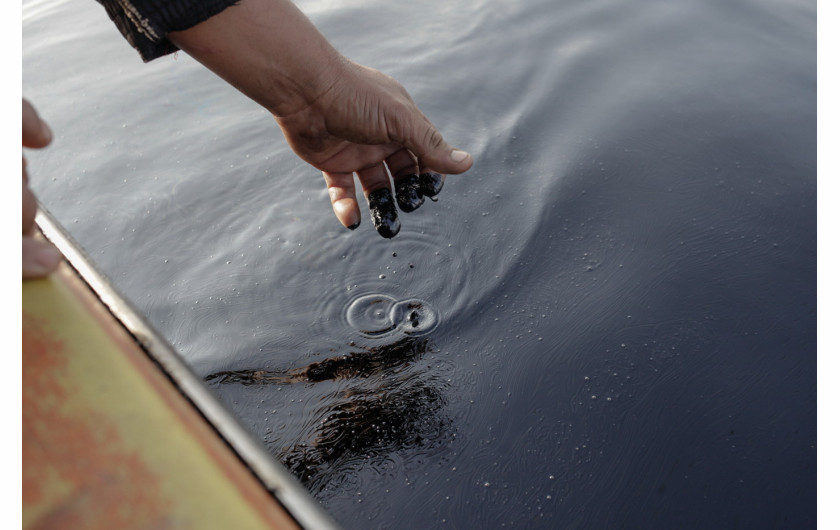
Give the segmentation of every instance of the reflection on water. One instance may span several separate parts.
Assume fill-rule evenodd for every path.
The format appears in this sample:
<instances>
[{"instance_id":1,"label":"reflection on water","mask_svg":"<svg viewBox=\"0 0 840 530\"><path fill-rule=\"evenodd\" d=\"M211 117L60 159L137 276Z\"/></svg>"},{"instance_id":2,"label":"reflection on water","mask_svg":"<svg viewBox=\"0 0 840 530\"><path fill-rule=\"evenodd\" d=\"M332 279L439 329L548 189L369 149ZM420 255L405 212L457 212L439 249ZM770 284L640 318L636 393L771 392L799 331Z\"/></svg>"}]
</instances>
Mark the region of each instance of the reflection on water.
<instances>
[{"instance_id":1,"label":"reflection on water","mask_svg":"<svg viewBox=\"0 0 840 530\"><path fill-rule=\"evenodd\" d=\"M318 492L328 481L335 481L344 463L360 457L367 460L411 447L441 445L451 439L452 422L444 413L446 384L436 377L423 377L411 368L411 364L435 349L429 339L404 336L393 342L372 346L350 345L352 352L312 363L302 368L289 370L234 370L217 372L206 377L207 382L218 385L286 385L298 383L313 383L349 379L353 384L335 393L311 415L312 423L306 431L313 433L312 438L289 447L280 447L273 452L312 492Z\"/></svg>"}]
</instances>

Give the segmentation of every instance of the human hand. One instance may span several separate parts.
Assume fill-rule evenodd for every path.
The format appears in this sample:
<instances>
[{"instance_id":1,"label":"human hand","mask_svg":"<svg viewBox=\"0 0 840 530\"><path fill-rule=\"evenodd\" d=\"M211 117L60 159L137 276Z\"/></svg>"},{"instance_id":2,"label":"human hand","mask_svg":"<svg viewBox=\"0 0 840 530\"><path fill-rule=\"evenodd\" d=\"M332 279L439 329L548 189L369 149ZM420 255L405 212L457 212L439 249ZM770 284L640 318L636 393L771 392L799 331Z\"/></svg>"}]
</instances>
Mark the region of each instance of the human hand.
<instances>
[{"instance_id":1,"label":"human hand","mask_svg":"<svg viewBox=\"0 0 840 530\"><path fill-rule=\"evenodd\" d=\"M354 174L358 175L364 194L368 199L374 225L381 236L389 238L397 235L400 226L391 192L392 177L399 207L405 212L411 212L423 204L424 196L434 197L441 191L446 173L462 173L470 168L473 159L465 152L453 149L416 106L404 88L392 78L374 69L346 61L329 90L307 106L293 114L276 118L289 144L302 159L321 170L325 179L335 215L344 226L354 229L361 223L361 217L355 189Z\"/></svg>"},{"instance_id":2,"label":"human hand","mask_svg":"<svg viewBox=\"0 0 840 530\"><path fill-rule=\"evenodd\" d=\"M379 233L385 237L394 237L400 228L391 192L391 181L393 177L399 206L406 212L417 208L427 196L435 196L443 186L444 174L464 173L473 163L468 153L452 149L426 117L422 114L400 83L378 71L351 62L339 54L298 8L289 0L243 0L189 29L166 33L169 40L272 113L290 145L298 155L323 173L335 214L344 226L355 228L361 223L361 217L355 193L354 172L358 177L371 208L372 217Z\"/></svg>"},{"instance_id":3,"label":"human hand","mask_svg":"<svg viewBox=\"0 0 840 530\"><path fill-rule=\"evenodd\" d=\"M62 257L59 251L52 245L46 241L35 238L35 217L37 209L37 200L28 185L28 176L26 170L26 161L23 157L22 169L22 279L32 279L46 276L56 269ZM30 148L41 148L46 146L51 142L52 134L46 123L41 120L34 108L25 98L22 102L22 146Z\"/></svg>"}]
</instances>

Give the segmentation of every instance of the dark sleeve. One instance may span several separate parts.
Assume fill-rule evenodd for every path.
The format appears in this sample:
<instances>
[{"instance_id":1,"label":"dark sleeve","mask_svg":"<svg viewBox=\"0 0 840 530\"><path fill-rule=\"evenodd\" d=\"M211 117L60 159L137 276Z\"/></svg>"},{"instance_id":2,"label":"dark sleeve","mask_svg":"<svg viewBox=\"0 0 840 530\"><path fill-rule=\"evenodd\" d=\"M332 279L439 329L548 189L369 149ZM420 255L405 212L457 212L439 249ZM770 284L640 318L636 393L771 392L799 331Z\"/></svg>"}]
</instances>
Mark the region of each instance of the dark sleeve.
<instances>
[{"instance_id":1,"label":"dark sleeve","mask_svg":"<svg viewBox=\"0 0 840 530\"><path fill-rule=\"evenodd\" d=\"M175 52L179 49L165 37L168 32L185 30L202 22L219 13L229 6L235 4L239 0L97 0L106 10L111 19L125 38L140 54L143 61L147 62L161 56Z\"/></svg>"}]
</instances>

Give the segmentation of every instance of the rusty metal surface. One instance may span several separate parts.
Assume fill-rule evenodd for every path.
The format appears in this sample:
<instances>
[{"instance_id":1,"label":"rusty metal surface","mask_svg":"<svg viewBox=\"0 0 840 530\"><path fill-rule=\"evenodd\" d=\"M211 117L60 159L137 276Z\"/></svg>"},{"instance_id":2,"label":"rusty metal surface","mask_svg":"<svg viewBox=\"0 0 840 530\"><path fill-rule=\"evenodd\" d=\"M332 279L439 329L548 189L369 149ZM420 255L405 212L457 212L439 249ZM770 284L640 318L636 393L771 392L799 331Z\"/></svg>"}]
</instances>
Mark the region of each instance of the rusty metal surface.
<instances>
[{"instance_id":1,"label":"rusty metal surface","mask_svg":"<svg viewBox=\"0 0 840 530\"><path fill-rule=\"evenodd\" d=\"M23 282L22 306L23 528L309 528L334 524L303 496L280 471L281 485L267 485L247 463L264 457L257 448L245 459L184 393L183 389L124 325L67 262L48 279ZM291 511L277 491L284 494L299 502ZM236 424L226 428L236 434ZM189 374L178 375L189 381Z\"/></svg>"},{"instance_id":2,"label":"rusty metal surface","mask_svg":"<svg viewBox=\"0 0 840 530\"><path fill-rule=\"evenodd\" d=\"M91 305L108 315L105 319L118 324L141 348L147 359L151 359L185 399L215 431L216 437L224 441L262 485L289 513L300 526L306 529L331 530L340 528L289 472L283 468L219 401L183 361L173 349L113 286L63 228L48 212L40 208L36 221L43 234L62 251L77 279L93 293L97 303Z\"/></svg>"}]
</instances>

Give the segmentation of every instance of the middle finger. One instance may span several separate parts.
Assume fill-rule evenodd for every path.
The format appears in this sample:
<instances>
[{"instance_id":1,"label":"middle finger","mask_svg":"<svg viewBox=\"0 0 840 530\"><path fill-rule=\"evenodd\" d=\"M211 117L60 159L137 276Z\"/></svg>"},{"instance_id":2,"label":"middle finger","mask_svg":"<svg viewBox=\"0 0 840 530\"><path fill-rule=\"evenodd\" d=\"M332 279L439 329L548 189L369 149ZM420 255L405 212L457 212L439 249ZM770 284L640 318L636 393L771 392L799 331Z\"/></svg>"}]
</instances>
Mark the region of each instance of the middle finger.
<instances>
[{"instance_id":1,"label":"middle finger","mask_svg":"<svg viewBox=\"0 0 840 530\"><path fill-rule=\"evenodd\" d=\"M407 212L413 211L420 207L424 202L424 198L420 189L418 173L418 162L415 156L409 151L405 149L401 149L390 156L386 159L386 163L394 180L394 185L397 203L402 211Z\"/></svg>"},{"instance_id":2,"label":"middle finger","mask_svg":"<svg viewBox=\"0 0 840 530\"><path fill-rule=\"evenodd\" d=\"M393 196L391 192L391 182L384 162L356 172L358 176L369 205L372 221L379 234L386 238L391 238L397 235L401 226L397 214Z\"/></svg>"}]
</instances>

